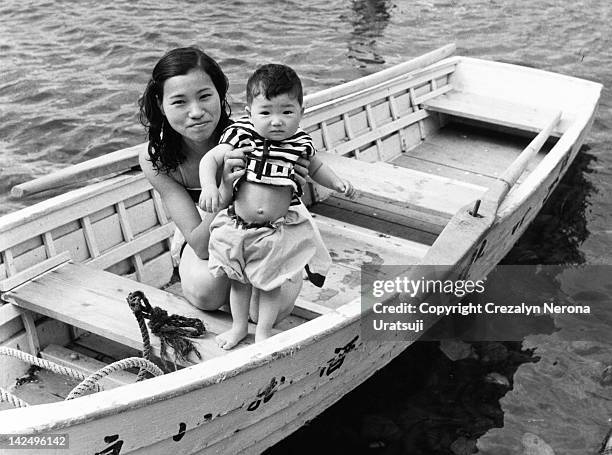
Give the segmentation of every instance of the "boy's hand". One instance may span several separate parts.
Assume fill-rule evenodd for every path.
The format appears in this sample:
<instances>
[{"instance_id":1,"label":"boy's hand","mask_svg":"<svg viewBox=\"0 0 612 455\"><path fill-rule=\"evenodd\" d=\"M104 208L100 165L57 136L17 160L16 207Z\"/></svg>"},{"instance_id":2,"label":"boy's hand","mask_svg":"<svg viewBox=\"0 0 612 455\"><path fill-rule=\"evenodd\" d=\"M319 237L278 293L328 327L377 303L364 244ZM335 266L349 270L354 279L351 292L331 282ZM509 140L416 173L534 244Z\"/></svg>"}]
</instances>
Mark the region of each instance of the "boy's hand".
<instances>
[{"instance_id":1,"label":"boy's hand","mask_svg":"<svg viewBox=\"0 0 612 455\"><path fill-rule=\"evenodd\" d=\"M356 191L350 181L342 179L343 180L338 181L335 186L336 191L338 191L342 193L346 196L351 199L354 199L356 195Z\"/></svg>"},{"instance_id":2,"label":"boy's hand","mask_svg":"<svg viewBox=\"0 0 612 455\"><path fill-rule=\"evenodd\" d=\"M210 184L202 187L202 189L199 201L199 205L201 209L207 212L217 212L220 208L221 202L221 195L218 189L215 185Z\"/></svg>"}]
</instances>

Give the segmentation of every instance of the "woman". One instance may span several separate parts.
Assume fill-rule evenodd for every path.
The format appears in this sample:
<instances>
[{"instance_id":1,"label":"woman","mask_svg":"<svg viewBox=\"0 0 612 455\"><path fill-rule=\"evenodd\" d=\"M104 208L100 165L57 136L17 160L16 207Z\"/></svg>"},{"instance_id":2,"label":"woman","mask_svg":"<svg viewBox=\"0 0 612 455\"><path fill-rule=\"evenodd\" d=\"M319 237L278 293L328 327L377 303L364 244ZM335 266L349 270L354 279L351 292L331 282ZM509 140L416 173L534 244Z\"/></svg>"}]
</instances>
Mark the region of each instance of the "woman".
<instances>
[{"instance_id":1,"label":"woman","mask_svg":"<svg viewBox=\"0 0 612 455\"><path fill-rule=\"evenodd\" d=\"M180 258L179 270L184 296L195 306L204 310L215 310L227 302L230 281L225 277L212 277L208 267L209 226L215 214L200 212L195 206L200 192L198 170L200 159L216 145L223 129L231 123L229 105L227 101L228 81L218 64L210 57L195 47L174 49L164 55L154 67L151 78L140 101L140 116L142 124L148 129L149 147L139 157L140 166L153 187L159 192L166 208L186 242ZM245 172L243 157L248 148L239 148L225 154L223 170L217 176L220 192L232 187L231 183ZM298 275L281 287L283 306L279 314L277 321L290 313L302 285L302 276ZM255 322L258 312L258 295L254 294L251 299L251 317ZM307 173L307 163L304 159L296 169L303 179Z\"/></svg>"}]
</instances>

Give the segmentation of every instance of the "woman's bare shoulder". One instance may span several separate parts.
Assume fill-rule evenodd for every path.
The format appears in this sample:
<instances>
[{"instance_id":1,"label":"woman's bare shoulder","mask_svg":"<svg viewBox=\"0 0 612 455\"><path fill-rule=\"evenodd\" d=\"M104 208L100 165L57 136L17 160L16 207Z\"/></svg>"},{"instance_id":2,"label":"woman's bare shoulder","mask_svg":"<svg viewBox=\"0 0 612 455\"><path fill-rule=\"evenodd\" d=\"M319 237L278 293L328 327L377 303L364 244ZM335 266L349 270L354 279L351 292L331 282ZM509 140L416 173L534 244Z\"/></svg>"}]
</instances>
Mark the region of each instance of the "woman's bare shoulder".
<instances>
[{"instance_id":1,"label":"woman's bare shoulder","mask_svg":"<svg viewBox=\"0 0 612 455\"><path fill-rule=\"evenodd\" d=\"M157 190L164 196L169 189L177 189L180 184L171 175L166 172L158 170L154 165L146 149L139 153L139 157L138 157L140 166L145 176L153 186Z\"/></svg>"}]
</instances>

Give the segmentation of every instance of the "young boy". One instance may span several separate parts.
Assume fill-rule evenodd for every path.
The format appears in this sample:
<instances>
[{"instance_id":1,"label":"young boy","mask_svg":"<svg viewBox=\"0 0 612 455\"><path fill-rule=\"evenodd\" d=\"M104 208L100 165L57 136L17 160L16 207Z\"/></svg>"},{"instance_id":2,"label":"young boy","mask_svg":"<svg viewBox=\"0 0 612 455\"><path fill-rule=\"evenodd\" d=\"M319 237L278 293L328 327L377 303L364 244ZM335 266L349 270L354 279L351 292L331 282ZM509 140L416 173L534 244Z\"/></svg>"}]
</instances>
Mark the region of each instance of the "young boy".
<instances>
[{"instance_id":1,"label":"young boy","mask_svg":"<svg viewBox=\"0 0 612 455\"><path fill-rule=\"evenodd\" d=\"M311 217L299 199L302 193L301 187L294 177L294 165L301 156L309 159L309 175L315 182L354 198L354 190L350 182L339 177L317 157L310 136L298 127L304 111L301 81L292 69L284 65L271 64L260 67L249 79L247 85L247 115L225 129L217 146L209 151L200 162L201 197L200 208L212 212L227 205L231 190L219 191L215 177L218 169L223 166L225 154L235 148L249 146L254 150L246 155L245 173L234 183L232 204L218 214L210 226L209 267L214 276L226 275L231 280L230 305L233 321L231 330L219 335L216 340L221 348L230 349L246 337L248 326L249 304L253 292L259 293L259 306L255 339L259 341L269 337L273 326L277 319L280 305L278 298L280 287L286 280L294 279L305 268L312 282L320 286L331 263L331 258Z\"/></svg>"}]
</instances>

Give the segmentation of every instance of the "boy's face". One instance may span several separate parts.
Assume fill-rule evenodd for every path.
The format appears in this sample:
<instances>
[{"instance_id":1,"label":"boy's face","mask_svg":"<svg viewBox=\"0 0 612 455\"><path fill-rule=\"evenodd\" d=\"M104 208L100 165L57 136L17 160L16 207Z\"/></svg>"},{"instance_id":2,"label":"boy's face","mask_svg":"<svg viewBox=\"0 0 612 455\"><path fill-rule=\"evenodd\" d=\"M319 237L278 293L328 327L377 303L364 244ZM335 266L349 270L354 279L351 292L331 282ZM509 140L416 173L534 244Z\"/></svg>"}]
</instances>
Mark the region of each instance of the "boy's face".
<instances>
[{"instance_id":1,"label":"boy's face","mask_svg":"<svg viewBox=\"0 0 612 455\"><path fill-rule=\"evenodd\" d=\"M255 129L263 138L274 140L283 140L292 136L297 130L303 114L303 108L296 99L287 94L281 94L269 100L260 94L254 98L250 106L247 106L246 110L249 115Z\"/></svg>"}]
</instances>

